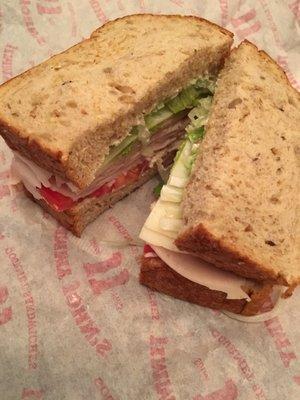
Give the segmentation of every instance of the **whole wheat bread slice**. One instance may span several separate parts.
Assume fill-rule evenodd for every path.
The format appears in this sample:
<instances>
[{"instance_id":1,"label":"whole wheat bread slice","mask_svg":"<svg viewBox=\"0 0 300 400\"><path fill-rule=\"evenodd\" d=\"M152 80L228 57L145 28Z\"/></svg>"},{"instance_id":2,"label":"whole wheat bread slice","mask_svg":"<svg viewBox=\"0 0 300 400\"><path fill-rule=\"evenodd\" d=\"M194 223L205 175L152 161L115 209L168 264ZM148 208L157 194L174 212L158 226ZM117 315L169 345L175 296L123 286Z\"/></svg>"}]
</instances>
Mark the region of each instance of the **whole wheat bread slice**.
<instances>
[{"instance_id":1,"label":"whole wheat bread slice","mask_svg":"<svg viewBox=\"0 0 300 400\"><path fill-rule=\"evenodd\" d=\"M204 141L196 161L195 168L185 192L183 203L184 226L176 241L177 248L193 253L223 269L229 270L242 276L259 280L267 280L286 285L293 286L300 282L299 237L299 158L300 97L298 92L291 87L283 71L269 56L248 42L244 42L238 48L233 50L219 77Z\"/></svg>"},{"instance_id":2,"label":"whole wheat bread slice","mask_svg":"<svg viewBox=\"0 0 300 400\"><path fill-rule=\"evenodd\" d=\"M156 104L169 97L188 84L191 79L207 72L217 72L228 54L232 43L232 34L219 26L200 18L174 15L156 15L144 14L124 17L106 24L92 34L90 38L7 82L0 87L0 132L9 146L34 161L40 166L72 182L80 188L88 186L94 178L95 173L109 151L110 146L119 142L127 135L131 127L141 120L143 113L149 112Z\"/></svg>"},{"instance_id":3,"label":"whole wheat bread slice","mask_svg":"<svg viewBox=\"0 0 300 400\"><path fill-rule=\"evenodd\" d=\"M262 284L247 290L252 301L248 302L244 299L227 299L227 294L223 292L210 289L197 283L191 281L177 273L172 269L158 257L148 258L143 256L141 260L140 283L152 289L179 299L202 306L220 310L226 310L233 313L246 315L248 316L257 314L262 311L262 307L272 292L272 284Z\"/></svg>"}]
</instances>

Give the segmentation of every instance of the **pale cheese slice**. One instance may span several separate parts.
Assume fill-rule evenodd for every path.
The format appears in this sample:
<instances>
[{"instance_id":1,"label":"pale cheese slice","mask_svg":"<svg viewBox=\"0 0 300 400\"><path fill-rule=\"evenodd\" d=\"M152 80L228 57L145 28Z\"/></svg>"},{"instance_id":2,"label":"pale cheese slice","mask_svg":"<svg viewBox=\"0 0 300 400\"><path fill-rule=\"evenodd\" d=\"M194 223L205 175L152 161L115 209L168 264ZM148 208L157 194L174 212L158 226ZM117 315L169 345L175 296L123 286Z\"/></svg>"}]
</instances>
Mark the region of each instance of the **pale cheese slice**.
<instances>
[{"instance_id":1,"label":"pale cheese slice","mask_svg":"<svg viewBox=\"0 0 300 400\"><path fill-rule=\"evenodd\" d=\"M246 284L246 279L240 277L230 272L223 271L199 259L199 258L189 254L180 253L158 246L151 244L151 246L160 259L164 261L167 265L179 274L189 280L204 286L212 290L215 290L227 293L227 299L245 299L250 302L249 296L243 291L241 287Z\"/></svg>"}]
</instances>

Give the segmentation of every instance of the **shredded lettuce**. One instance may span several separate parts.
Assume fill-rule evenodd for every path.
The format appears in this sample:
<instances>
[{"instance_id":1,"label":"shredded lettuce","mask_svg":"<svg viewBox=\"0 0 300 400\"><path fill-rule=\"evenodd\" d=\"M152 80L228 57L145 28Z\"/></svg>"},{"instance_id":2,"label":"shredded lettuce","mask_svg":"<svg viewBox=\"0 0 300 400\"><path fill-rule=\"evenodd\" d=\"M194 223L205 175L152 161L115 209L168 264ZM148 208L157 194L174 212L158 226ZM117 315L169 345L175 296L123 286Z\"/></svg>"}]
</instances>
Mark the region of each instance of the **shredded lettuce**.
<instances>
[{"instance_id":1,"label":"shredded lettuce","mask_svg":"<svg viewBox=\"0 0 300 400\"><path fill-rule=\"evenodd\" d=\"M157 127L163 122L170 118L174 113L165 106L161 108L157 110L157 109L153 111L144 117L146 127L152 132L156 131Z\"/></svg>"},{"instance_id":2,"label":"shredded lettuce","mask_svg":"<svg viewBox=\"0 0 300 400\"><path fill-rule=\"evenodd\" d=\"M201 89L203 92L208 91L210 92L207 94L213 95L215 90L216 82L215 78L207 76L208 77L205 77L197 79L195 83L194 83L196 87Z\"/></svg>"},{"instance_id":3,"label":"shredded lettuce","mask_svg":"<svg viewBox=\"0 0 300 400\"><path fill-rule=\"evenodd\" d=\"M195 143L204 138L204 126L200 126L200 127L193 129L192 129L187 132L187 136L189 140L193 143Z\"/></svg>"},{"instance_id":4,"label":"shredded lettuce","mask_svg":"<svg viewBox=\"0 0 300 400\"><path fill-rule=\"evenodd\" d=\"M204 137L205 133L205 126L207 122L212 99L212 94L204 98L198 99L196 107L192 109L188 115L191 122L186 129L186 136L177 153L174 160L174 164L172 168L171 173L179 178L183 175L185 176L189 176L191 172L194 165L201 142Z\"/></svg>"},{"instance_id":5,"label":"shredded lettuce","mask_svg":"<svg viewBox=\"0 0 300 400\"><path fill-rule=\"evenodd\" d=\"M135 141L132 142L120 152L120 155L123 156L128 155L131 151L135 143Z\"/></svg>"},{"instance_id":6,"label":"shredded lettuce","mask_svg":"<svg viewBox=\"0 0 300 400\"><path fill-rule=\"evenodd\" d=\"M138 128L138 135L137 139L144 145L147 145L149 143L151 135L151 133L147 127L148 126L139 125Z\"/></svg>"},{"instance_id":7,"label":"shredded lettuce","mask_svg":"<svg viewBox=\"0 0 300 400\"><path fill-rule=\"evenodd\" d=\"M153 190L153 194L158 198L160 197L161 191L164 185L163 182L160 182Z\"/></svg>"},{"instance_id":8,"label":"shredded lettuce","mask_svg":"<svg viewBox=\"0 0 300 400\"><path fill-rule=\"evenodd\" d=\"M189 86L181 91L177 96L170 100L166 102L166 107L174 114L175 114L181 111L191 108L197 104L196 101L199 97L199 90L194 86Z\"/></svg>"},{"instance_id":9,"label":"shredded lettuce","mask_svg":"<svg viewBox=\"0 0 300 400\"><path fill-rule=\"evenodd\" d=\"M186 130L188 133L197 131L200 128L204 126L207 122L209 112L211 104L212 98L212 96L207 96L209 97L203 98L198 100L198 103L196 107L192 109L188 115L190 120L191 121Z\"/></svg>"},{"instance_id":10,"label":"shredded lettuce","mask_svg":"<svg viewBox=\"0 0 300 400\"><path fill-rule=\"evenodd\" d=\"M128 136L122 142L117 145L112 147L109 154L105 160L105 164L109 163L117 157L128 155L134 146L134 144L138 139L144 146L148 143L151 135L159 128L161 124L172 116L186 110L191 109L189 116L191 122L186 130L188 135L189 140L193 143L203 138L204 132L203 127L207 120L208 112L211 102L211 97L214 91L215 83L214 78L206 77L207 78L194 79L189 86L180 91L175 97L157 105L154 110L144 117L144 124L139 125L132 128Z\"/></svg>"}]
</instances>

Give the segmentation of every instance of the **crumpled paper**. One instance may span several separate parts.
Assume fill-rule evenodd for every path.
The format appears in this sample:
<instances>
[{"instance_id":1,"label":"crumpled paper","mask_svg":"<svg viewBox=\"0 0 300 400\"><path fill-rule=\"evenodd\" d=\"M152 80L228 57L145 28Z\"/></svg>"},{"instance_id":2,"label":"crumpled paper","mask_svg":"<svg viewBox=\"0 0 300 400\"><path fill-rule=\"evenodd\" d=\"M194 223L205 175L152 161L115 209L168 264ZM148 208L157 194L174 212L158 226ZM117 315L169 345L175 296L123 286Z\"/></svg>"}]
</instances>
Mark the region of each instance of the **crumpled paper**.
<instances>
[{"instance_id":1,"label":"crumpled paper","mask_svg":"<svg viewBox=\"0 0 300 400\"><path fill-rule=\"evenodd\" d=\"M85 231L81 239L75 238L35 204L28 200L20 189L9 184L10 151L1 139L0 144L0 400L32 399L55 400L67 399L140 400L206 400L263 399L276 400L300 398L300 331L299 292L283 304L279 315L259 324L246 324L230 319L222 313L199 307L151 291L138 284L139 267L138 262L142 250L137 239L139 231L149 211L155 179L107 211ZM131 13L174 13L199 15L222 25L235 32L237 42L246 37L273 56L286 71L291 83L299 89L300 73L299 0L275 1L204 1L172 0L168 1L82 0L67 1L59 0L2 0L0 4L0 53L2 82L10 78L86 37L96 28L107 20Z\"/></svg>"}]
</instances>

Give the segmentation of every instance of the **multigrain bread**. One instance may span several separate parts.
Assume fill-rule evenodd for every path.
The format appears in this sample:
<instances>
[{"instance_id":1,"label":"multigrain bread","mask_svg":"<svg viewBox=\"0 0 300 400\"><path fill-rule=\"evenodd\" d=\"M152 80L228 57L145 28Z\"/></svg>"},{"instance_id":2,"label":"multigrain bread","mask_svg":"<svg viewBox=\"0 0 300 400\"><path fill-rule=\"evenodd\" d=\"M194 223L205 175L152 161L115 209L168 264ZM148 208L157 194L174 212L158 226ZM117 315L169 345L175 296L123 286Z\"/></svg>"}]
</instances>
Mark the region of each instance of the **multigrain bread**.
<instances>
[{"instance_id":1,"label":"multigrain bread","mask_svg":"<svg viewBox=\"0 0 300 400\"><path fill-rule=\"evenodd\" d=\"M158 257L147 258L143 256L141 260L140 283L152 289L179 299L202 306L217 309L222 309L233 313L247 315L255 315L259 313L272 292L272 284L257 284L256 288L250 287L247 291L251 299L250 303L243 299L227 299L227 294L223 292L210 289L204 286L189 280L172 269Z\"/></svg>"},{"instance_id":2,"label":"multigrain bread","mask_svg":"<svg viewBox=\"0 0 300 400\"><path fill-rule=\"evenodd\" d=\"M300 282L299 247L299 236L297 232L299 220L299 147L300 103L299 93L291 87L283 71L269 56L248 42L245 42L233 51L219 77L205 137L183 200L183 210L184 226L175 242L180 250L191 252L223 269L229 270L245 277L292 286Z\"/></svg>"},{"instance_id":3,"label":"multigrain bread","mask_svg":"<svg viewBox=\"0 0 300 400\"><path fill-rule=\"evenodd\" d=\"M0 132L10 147L31 159L40 166L72 182L80 188L88 186L93 180L96 172L108 153L110 146L119 142L127 135L131 127L141 120L143 113L149 112L157 103L173 95L187 84L193 78L207 72L217 72L229 52L232 42L232 34L224 29L203 19L195 17L156 15L143 14L124 17L108 23L93 33L90 38L7 82L0 87Z\"/></svg>"}]
</instances>

